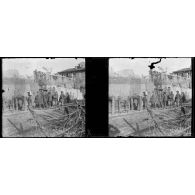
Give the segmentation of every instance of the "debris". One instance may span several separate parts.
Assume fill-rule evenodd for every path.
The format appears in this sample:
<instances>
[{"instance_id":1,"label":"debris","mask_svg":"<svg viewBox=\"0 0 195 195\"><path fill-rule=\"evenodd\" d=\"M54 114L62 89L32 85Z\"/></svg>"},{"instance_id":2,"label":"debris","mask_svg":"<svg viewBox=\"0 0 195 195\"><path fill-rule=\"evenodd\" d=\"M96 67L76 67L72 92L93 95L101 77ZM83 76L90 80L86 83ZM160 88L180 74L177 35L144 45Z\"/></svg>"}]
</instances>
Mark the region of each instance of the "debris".
<instances>
[{"instance_id":1,"label":"debris","mask_svg":"<svg viewBox=\"0 0 195 195\"><path fill-rule=\"evenodd\" d=\"M77 102L73 103L75 104L71 104L63 106L58 106L55 108L48 110L44 110L44 115L42 112L40 113L37 111L33 111L30 107L29 110L32 115L35 121L39 130L43 133L45 137L84 137L85 135L85 112L84 108L85 106L80 104ZM41 121L46 121L46 123L45 124L41 124L40 120ZM65 112L61 110L66 110L66 112ZM52 109L52 112L48 112L51 111Z\"/></svg>"}]
</instances>

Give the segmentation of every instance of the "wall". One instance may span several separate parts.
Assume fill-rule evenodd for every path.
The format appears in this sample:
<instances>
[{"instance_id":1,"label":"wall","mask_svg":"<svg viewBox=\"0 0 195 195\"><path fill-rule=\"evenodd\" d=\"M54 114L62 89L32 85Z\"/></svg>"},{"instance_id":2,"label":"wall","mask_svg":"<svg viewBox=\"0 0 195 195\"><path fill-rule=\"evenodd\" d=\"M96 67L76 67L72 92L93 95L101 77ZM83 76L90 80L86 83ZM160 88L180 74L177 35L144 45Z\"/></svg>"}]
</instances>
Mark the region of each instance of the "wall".
<instances>
[{"instance_id":1,"label":"wall","mask_svg":"<svg viewBox=\"0 0 195 195\"><path fill-rule=\"evenodd\" d=\"M45 85L43 86L49 85L62 86L66 88L74 88L74 80L70 78L64 76L56 75L50 75L49 73L45 73L40 71L34 71L34 78L35 82L39 84L40 86Z\"/></svg>"},{"instance_id":2,"label":"wall","mask_svg":"<svg viewBox=\"0 0 195 195\"><path fill-rule=\"evenodd\" d=\"M174 94L175 96L176 92L176 91L183 92L186 94L187 98L188 99L192 98L192 90L191 88L192 84L192 80L189 78L176 77L164 74L163 73L160 77L155 78L154 76L154 82L148 77L138 79L137 77L136 79L130 78L110 78L109 81L109 96L112 97L110 96L118 97L118 96L126 98L126 97L136 95L142 95L144 91L148 91L147 92L149 96L151 95L154 88L160 88L164 89L170 87ZM161 84L158 86L153 84Z\"/></svg>"},{"instance_id":3,"label":"wall","mask_svg":"<svg viewBox=\"0 0 195 195\"><path fill-rule=\"evenodd\" d=\"M109 96L113 96L118 97L118 96L122 97L126 97L136 95L142 95L143 92L146 91L150 92L151 91L155 88L153 83L147 79L137 79L139 78L133 79L132 78L126 79L128 78L122 79L121 77L118 81L115 77L115 79L110 79L109 84Z\"/></svg>"},{"instance_id":4,"label":"wall","mask_svg":"<svg viewBox=\"0 0 195 195\"><path fill-rule=\"evenodd\" d=\"M52 85L48 86L48 90L50 87L51 89L55 88L55 92L56 90L58 94L58 99L60 96L62 90L64 93L65 94L68 92L71 97L71 98L81 100L83 99L83 95L80 91L79 89L67 88L66 88L62 86L61 87L59 86Z\"/></svg>"},{"instance_id":5,"label":"wall","mask_svg":"<svg viewBox=\"0 0 195 195\"><path fill-rule=\"evenodd\" d=\"M85 72L77 72L74 78L75 83L75 87L76 89L85 88Z\"/></svg>"}]
</instances>

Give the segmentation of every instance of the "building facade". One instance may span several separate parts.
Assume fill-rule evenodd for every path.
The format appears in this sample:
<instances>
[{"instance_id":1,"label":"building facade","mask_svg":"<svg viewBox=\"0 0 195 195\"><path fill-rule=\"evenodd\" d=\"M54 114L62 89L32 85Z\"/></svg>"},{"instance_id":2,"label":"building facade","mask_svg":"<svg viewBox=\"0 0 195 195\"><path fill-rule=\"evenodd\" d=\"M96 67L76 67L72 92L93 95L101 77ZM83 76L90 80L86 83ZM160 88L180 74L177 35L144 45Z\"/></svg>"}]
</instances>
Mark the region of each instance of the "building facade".
<instances>
[{"instance_id":1,"label":"building facade","mask_svg":"<svg viewBox=\"0 0 195 195\"><path fill-rule=\"evenodd\" d=\"M85 93L85 62L82 62L78 64L75 68L67 69L63 71L57 73L58 75L65 76L73 80L74 84L74 88L77 89L78 89L84 93Z\"/></svg>"},{"instance_id":2,"label":"building facade","mask_svg":"<svg viewBox=\"0 0 195 195\"><path fill-rule=\"evenodd\" d=\"M172 72L173 75L175 75L183 77L191 78L192 76L192 68L185 68Z\"/></svg>"}]
</instances>

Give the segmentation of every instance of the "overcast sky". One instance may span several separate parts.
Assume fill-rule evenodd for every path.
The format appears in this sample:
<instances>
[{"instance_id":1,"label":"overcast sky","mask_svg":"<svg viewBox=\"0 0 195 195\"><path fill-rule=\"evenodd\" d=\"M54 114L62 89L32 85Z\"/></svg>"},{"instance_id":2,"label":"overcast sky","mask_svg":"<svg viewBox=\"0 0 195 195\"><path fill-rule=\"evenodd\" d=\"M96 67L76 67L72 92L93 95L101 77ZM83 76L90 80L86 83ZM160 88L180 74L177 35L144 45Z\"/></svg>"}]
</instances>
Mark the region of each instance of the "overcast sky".
<instances>
[{"instance_id":1,"label":"overcast sky","mask_svg":"<svg viewBox=\"0 0 195 195\"><path fill-rule=\"evenodd\" d=\"M83 59L85 58L76 58L78 59L72 58L58 58L54 59L36 58L19 58L17 59L3 59L3 72L12 69L18 70L19 74L23 76L32 76L35 69L46 72L46 70L42 68L44 67L46 68L50 71L52 71L52 74L66 69L75 67L79 63L86 60Z\"/></svg>"},{"instance_id":2,"label":"overcast sky","mask_svg":"<svg viewBox=\"0 0 195 195\"><path fill-rule=\"evenodd\" d=\"M149 68L148 65L150 65L151 62L155 62L159 60L158 58L136 58L132 59L126 58L114 58L109 60L109 68L111 68L116 72L125 69L129 69L133 70L135 74L140 76L143 75L148 75ZM161 63L155 65L157 71L159 71L158 67L162 67L165 71L167 67L167 72L170 73L177 70L184 68L187 68L191 66L191 58L165 58L167 59L162 59Z\"/></svg>"}]
</instances>

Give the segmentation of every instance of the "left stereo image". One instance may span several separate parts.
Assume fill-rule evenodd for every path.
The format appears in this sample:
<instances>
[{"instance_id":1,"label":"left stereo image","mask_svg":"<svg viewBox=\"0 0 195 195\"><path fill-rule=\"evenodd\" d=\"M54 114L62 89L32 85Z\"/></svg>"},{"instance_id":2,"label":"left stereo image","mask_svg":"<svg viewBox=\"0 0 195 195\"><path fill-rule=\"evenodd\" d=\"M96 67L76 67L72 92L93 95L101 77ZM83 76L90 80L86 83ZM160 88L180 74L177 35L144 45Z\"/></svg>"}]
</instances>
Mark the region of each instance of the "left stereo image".
<instances>
[{"instance_id":1,"label":"left stereo image","mask_svg":"<svg viewBox=\"0 0 195 195\"><path fill-rule=\"evenodd\" d=\"M85 124L85 58L3 58L2 63L2 137L86 137Z\"/></svg>"}]
</instances>

